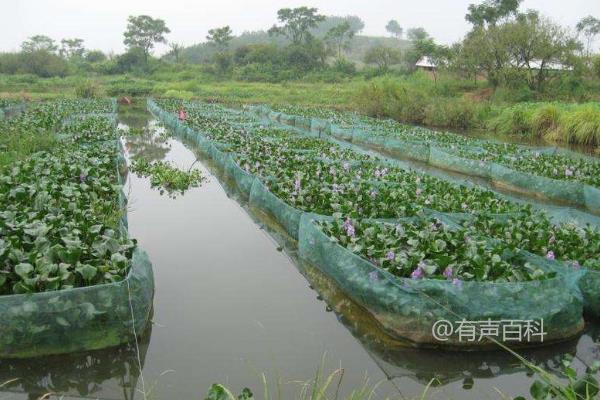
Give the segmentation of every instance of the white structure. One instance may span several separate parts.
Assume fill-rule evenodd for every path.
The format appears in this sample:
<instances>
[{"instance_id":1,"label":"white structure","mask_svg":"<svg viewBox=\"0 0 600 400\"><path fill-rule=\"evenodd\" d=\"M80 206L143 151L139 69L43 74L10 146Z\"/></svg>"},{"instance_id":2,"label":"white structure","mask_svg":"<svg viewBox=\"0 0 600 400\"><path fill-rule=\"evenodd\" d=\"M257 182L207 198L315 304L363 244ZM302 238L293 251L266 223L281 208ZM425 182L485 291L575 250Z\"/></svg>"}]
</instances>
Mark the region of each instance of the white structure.
<instances>
[{"instance_id":1,"label":"white structure","mask_svg":"<svg viewBox=\"0 0 600 400\"><path fill-rule=\"evenodd\" d=\"M437 68L429 56L424 56L420 59L419 59L415 65L418 68L426 70L431 71Z\"/></svg>"}]
</instances>

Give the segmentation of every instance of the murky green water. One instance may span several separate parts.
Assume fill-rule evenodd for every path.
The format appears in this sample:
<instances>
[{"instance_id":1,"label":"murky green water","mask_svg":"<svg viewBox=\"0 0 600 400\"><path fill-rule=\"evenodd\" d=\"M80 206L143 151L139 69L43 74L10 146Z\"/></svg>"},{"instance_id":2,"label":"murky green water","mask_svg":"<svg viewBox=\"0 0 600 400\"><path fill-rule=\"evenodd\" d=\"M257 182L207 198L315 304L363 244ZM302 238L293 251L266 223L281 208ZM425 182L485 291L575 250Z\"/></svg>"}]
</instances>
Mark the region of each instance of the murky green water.
<instances>
[{"instance_id":1,"label":"murky green water","mask_svg":"<svg viewBox=\"0 0 600 400\"><path fill-rule=\"evenodd\" d=\"M131 234L149 254L154 266L156 289L153 325L139 341L139 356L134 344L91 353L17 361L0 361L0 384L16 378L0 388L0 399L36 399L48 394L49 398L138 399L202 399L210 384L221 381L236 390L248 385L262 399L261 373L265 373L275 399L279 390L283 399L296 398L302 386L300 382L313 378L323 358L327 374L344 367L340 397L361 386L366 375L372 384L380 382L374 398L419 398L430 380L438 377L440 384L430 389L427 399L499 399L498 391L508 395L526 395L533 380L513 357L501 352L463 353L410 349L384 335L368 315L336 288L334 284L314 268L294 261L293 248L278 252L279 245L224 189L204 163L197 163L195 153L176 140L162 140L157 133L156 124L147 113L121 113L122 124L149 128L146 135L123 139L128 158L138 155L153 159L170 161L185 169L193 165L209 177L209 181L174 200L151 189L148 181L131 174L126 187L129 197L129 224ZM550 369L557 369L562 356L567 353L576 354L575 364L579 369L600 358L598 327L590 327L584 336L572 342L525 352L527 358Z\"/></svg>"}]
</instances>

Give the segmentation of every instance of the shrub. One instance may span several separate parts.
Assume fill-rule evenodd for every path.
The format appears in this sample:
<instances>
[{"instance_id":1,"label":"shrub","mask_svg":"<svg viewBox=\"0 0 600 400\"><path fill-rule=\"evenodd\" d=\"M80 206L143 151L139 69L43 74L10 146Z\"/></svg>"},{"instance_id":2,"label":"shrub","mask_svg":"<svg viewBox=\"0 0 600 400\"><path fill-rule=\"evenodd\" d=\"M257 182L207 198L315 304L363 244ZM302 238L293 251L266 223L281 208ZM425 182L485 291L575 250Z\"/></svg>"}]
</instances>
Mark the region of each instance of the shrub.
<instances>
[{"instance_id":1,"label":"shrub","mask_svg":"<svg viewBox=\"0 0 600 400\"><path fill-rule=\"evenodd\" d=\"M546 137L554 132L558 129L560 117L560 111L558 106L554 104L548 104L538 108L534 111L531 120L531 132L537 137Z\"/></svg>"},{"instance_id":2,"label":"shrub","mask_svg":"<svg viewBox=\"0 0 600 400\"><path fill-rule=\"evenodd\" d=\"M90 81L85 81L78 84L75 88L75 93L77 97L82 98L98 98L102 97L102 90L100 86L96 82Z\"/></svg>"},{"instance_id":3,"label":"shrub","mask_svg":"<svg viewBox=\"0 0 600 400\"><path fill-rule=\"evenodd\" d=\"M356 64L348 60L342 58L338 58L335 62L333 66L333 69L337 72L348 75L352 75L356 73Z\"/></svg>"},{"instance_id":4,"label":"shrub","mask_svg":"<svg viewBox=\"0 0 600 400\"><path fill-rule=\"evenodd\" d=\"M588 105L574 110L565 112L560 121L560 127L558 131L549 137L552 139L572 143L576 143L590 145L600 145L600 108L592 105Z\"/></svg>"},{"instance_id":5,"label":"shrub","mask_svg":"<svg viewBox=\"0 0 600 400\"><path fill-rule=\"evenodd\" d=\"M593 58L592 63L592 72L595 78L600 79L600 55L597 55Z\"/></svg>"},{"instance_id":6,"label":"shrub","mask_svg":"<svg viewBox=\"0 0 600 400\"><path fill-rule=\"evenodd\" d=\"M516 106L508 107L502 110L498 116L487 122L487 127L497 133L508 135L515 134L526 134L532 131L531 127L532 111L527 105Z\"/></svg>"},{"instance_id":7,"label":"shrub","mask_svg":"<svg viewBox=\"0 0 600 400\"><path fill-rule=\"evenodd\" d=\"M476 104L471 101L464 99L438 99L426 107L425 112L425 118L424 123L432 126L445 127L463 130L473 128L476 124Z\"/></svg>"}]
</instances>

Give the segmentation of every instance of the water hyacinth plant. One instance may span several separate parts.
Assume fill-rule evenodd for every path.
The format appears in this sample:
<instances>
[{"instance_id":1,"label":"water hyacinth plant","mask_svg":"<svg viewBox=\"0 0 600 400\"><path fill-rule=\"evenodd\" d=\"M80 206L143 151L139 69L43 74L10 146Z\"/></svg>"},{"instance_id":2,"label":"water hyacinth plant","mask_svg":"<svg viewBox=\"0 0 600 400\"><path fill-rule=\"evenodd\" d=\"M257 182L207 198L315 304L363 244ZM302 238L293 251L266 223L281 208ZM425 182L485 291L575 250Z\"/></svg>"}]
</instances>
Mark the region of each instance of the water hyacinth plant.
<instances>
[{"instance_id":1,"label":"water hyacinth plant","mask_svg":"<svg viewBox=\"0 0 600 400\"><path fill-rule=\"evenodd\" d=\"M136 158L131 165L131 171L142 177L149 177L152 188L158 188L161 194L166 192L169 196L174 198L179 194L183 194L192 187L198 187L206 178L196 169L190 169L187 171L183 171L164 161L154 161L150 162L143 158Z\"/></svg>"},{"instance_id":2,"label":"water hyacinth plant","mask_svg":"<svg viewBox=\"0 0 600 400\"><path fill-rule=\"evenodd\" d=\"M135 241L129 238L121 225L121 220L125 212L117 170L119 151L115 141L88 141L85 135L76 135L52 151L39 152L0 170L0 294L27 293L56 290L107 283L123 280L129 272ZM79 120L83 126L94 126L97 130L99 137L114 138L115 127L92 118L92 121Z\"/></svg>"},{"instance_id":3,"label":"water hyacinth plant","mask_svg":"<svg viewBox=\"0 0 600 400\"><path fill-rule=\"evenodd\" d=\"M342 220L336 219L332 221L319 221L318 226L330 239L397 277L416 279L435 279L446 280L460 286L463 281L517 282L546 279L555 275L540 267L524 261L518 257L518 253L499 242L491 242L486 238L466 229L451 229L434 219L409 221L398 223L382 223L348 219Z\"/></svg>"}]
</instances>

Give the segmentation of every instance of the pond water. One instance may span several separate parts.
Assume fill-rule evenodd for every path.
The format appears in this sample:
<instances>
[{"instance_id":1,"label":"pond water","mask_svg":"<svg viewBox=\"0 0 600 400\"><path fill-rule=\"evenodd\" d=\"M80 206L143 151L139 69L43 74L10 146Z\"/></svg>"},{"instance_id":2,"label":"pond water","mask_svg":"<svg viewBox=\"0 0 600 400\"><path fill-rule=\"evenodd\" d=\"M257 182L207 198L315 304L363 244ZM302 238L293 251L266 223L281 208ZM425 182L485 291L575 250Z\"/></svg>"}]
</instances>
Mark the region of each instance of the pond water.
<instances>
[{"instance_id":1,"label":"pond water","mask_svg":"<svg viewBox=\"0 0 600 400\"><path fill-rule=\"evenodd\" d=\"M325 376L343 367L340 398L361 387L367 376L371 385L377 385L375 398L418 399L432 378L437 377L440 383L429 389L426 399L499 399L499 392L512 396L527 394L533 379L513 357L503 352L480 352L464 353L410 349L385 335L366 313L314 268L295 259L293 247L282 249L257 219L251 216L220 183L209 163L196 161L198 156L182 142L160 136L161 130L151 116L143 111L122 110L120 117L122 125L147 128L144 135L123 138L128 159L140 155L150 159L170 161L183 169L198 168L209 180L174 199L151 188L149 182L130 173L126 187L129 199L129 230L148 253L153 264L156 287L153 324L139 341L118 348L79 354L17 361L0 361L0 399L75 398L113 399L202 399L211 383L221 382L238 392L247 385L260 399L263 395L262 373L267 377L272 398L298 398L304 382L314 378L321 362ZM550 369L557 369L564 354L575 354L575 365L580 369L600 358L598 326L590 326L582 337L570 342L523 352L528 359ZM342 373L338 373L332 385L334 390Z\"/></svg>"}]
</instances>

